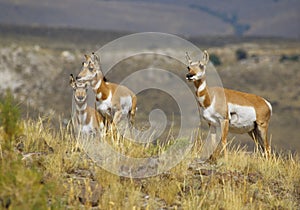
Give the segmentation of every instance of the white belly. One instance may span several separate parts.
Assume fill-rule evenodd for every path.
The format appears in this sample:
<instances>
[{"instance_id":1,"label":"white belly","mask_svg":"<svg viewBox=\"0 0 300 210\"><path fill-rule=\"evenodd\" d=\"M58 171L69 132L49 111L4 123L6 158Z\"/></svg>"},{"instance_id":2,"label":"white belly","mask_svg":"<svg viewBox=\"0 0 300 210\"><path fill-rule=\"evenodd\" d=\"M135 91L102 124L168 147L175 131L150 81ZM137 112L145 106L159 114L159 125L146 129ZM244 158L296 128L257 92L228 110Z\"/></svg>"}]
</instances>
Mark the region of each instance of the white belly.
<instances>
[{"instance_id":1,"label":"white belly","mask_svg":"<svg viewBox=\"0 0 300 210\"><path fill-rule=\"evenodd\" d=\"M256 120L256 113L254 108L249 106L244 106L228 103L229 121L229 126L230 132L237 133L245 133L250 131L254 129L255 122Z\"/></svg>"}]
</instances>

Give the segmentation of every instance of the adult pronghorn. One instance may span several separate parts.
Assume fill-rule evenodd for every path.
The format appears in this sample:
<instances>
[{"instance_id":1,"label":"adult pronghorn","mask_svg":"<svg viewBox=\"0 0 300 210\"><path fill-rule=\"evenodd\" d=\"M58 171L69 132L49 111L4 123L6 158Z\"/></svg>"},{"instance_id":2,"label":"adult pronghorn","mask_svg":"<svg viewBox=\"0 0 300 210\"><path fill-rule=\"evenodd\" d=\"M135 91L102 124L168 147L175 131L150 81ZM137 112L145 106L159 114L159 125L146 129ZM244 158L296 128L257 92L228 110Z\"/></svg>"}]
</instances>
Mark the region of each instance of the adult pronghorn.
<instances>
[{"instance_id":1,"label":"adult pronghorn","mask_svg":"<svg viewBox=\"0 0 300 210\"><path fill-rule=\"evenodd\" d=\"M98 57L94 52L91 56L85 55L86 60L82 63L82 67L81 71L76 78L79 82L89 82L96 96L96 107L99 112L105 117L106 121L111 122L115 125L118 123L123 115L127 115L127 116L132 126L136 110L137 99L135 94L130 90L127 87L113 83L107 82L104 77L100 67L100 61Z\"/></svg>"},{"instance_id":2,"label":"adult pronghorn","mask_svg":"<svg viewBox=\"0 0 300 210\"><path fill-rule=\"evenodd\" d=\"M270 148L267 136L270 118L272 113L272 108L270 103L262 97L256 95L218 87L208 87L206 83L206 67L209 61L209 55L207 51L204 51L202 61L193 62L187 53L185 54L189 64L186 76L186 80L193 81L196 89L196 94L203 117L208 123L211 128L212 125L212 132L215 134L217 126L221 128L221 138L223 145L225 155L226 153L226 144L228 131L235 133L248 133L256 143L258 142L260 147L265 153L267 157L270 155Z\"/></svg>"},{"instance_id":3,"label":"adult pronghorn","mask_svg":"<svg viewBox=\"0 0 300 210\"><path fill-rule=\"evenodd\" d=\"M73 89L73 95L75 102L76 109L75 114L72 119L74 127L76 130L75 131L85 135L90 134L94 134L99 133L104 126L104 121L102 116L93 108L87 105L87 84L80 83L76 82L72 74L70 76L70 85Z\"/></svg>"}]
</instances>

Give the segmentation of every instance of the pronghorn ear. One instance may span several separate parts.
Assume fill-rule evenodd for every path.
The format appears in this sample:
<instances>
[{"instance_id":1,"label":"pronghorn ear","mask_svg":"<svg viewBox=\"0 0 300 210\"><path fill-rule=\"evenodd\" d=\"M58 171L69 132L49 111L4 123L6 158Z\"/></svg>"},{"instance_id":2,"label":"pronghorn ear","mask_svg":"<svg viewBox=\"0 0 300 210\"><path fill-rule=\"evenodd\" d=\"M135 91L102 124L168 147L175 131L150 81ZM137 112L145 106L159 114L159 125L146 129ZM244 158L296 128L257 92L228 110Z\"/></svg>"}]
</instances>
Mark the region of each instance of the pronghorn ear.
<instances>
[{"instance_id":1,"label":"pronghorn ear","mask_svg":"<svg viewBox=\"0 0 300 210\"><path fill-rule=\"evenodd\" d=\"M209 55L207 51L205 50L203 53L203 61L205 65L209 62Z\"/></svg>"},{"instance_id":2,"label":"pronghorn ear","mask_svg":"<svg viewBox=\"0 0 300 210\"><path fill-rule=\"evenodd\" d=\"M100 57L94 52L92 52L93 58L92 60L94 61L98 61L96 62L100 63Z\"/></svg>"},{"instance_id":3,"label":"pronghorn ear","mask_svg":"<svg viewBox=\"0 0 300 210\"><path fill-rule=\"evenodd\" d=\"M86 60L87 61L91 60L91 57L89 55L85 54L84 56Z\"/></svg>"},{"instance_id":4,"label":"pronghorn ear","mask_svg":"<svg viewBox=\"0 0 300 210\"><path fill-rule=\"evenodd\" d=\"M70 74L70 81L69 82L70 86L74 89L76 88L76 84L73 74Z\"/></svg>"}]
</instances>

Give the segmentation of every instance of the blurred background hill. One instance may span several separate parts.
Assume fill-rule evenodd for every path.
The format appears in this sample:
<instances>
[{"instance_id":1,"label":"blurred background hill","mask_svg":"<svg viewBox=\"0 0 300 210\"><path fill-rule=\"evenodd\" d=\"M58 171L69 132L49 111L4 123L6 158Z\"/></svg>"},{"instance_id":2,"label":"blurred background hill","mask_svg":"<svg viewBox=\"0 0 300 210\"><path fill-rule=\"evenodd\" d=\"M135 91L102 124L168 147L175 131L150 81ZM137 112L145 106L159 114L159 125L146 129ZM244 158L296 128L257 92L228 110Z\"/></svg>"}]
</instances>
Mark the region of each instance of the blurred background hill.
<instances>
[{"instance_id":1,"label":"blurred background hill","mask_svg":"<svg viewBox=\"0 0 300 210\"><path fill-rule=\"evenodd\" d=\"M23 110L23 115L35 116L53 113L66 121L70 119L72 91L68 84L69 74L79 72L84 53L95 51L105 44L117 38L134 32L155 31L176 34L190 41L201 49L208 49L211 54L211 58L222 80L224 87L254 93L268 99L273 104L273 114L270 132L273 146L279 149L286 149L300 152L299 128L300 120L300 95L299 82L300 74L299 70L300 64L300 37L299 16L300 2L296 0L239 1L235 0L221 1L168 0L164 1L142 1L61 0L46 0L42 1L26 0L0 0L0 93L4 93L7 88L11 89L20 102ZM168 107L171 111L167 114L176 118L179 114L178 108L168 96L162 97L158 92L146 92L139 95L139 104L138 120L147 122L147 116L152 109ZM118 82L135 70L151 67L153 57L134 57L126 60L114 67L114 71L108 75L108 79L114 82ZM158 57L155 62L163 68L170 69L184 80L184 72L180 71L186 66L169 58ZM252 145L247 136L243 137L237 136L235 142ZM144 81L150 75L145 75ZM192 90L193 85L189 84Z\"/></svg>"},{"instance_id":2,"label":"blurred background hill","mask_svg":"<svg viewBox=\"0 0 300 210\"><path fill-rule=\"evenodd\" d=\"M41 1L31 0L0 0L0 23L10 24L42 26L67 27L90 29L111 30L137 32L148 31L158 31L189 36L208 35L236 35L259 36L271 36L295 38L299 38L300 33L299 20L299 14L300 2L297 0L267 0L263 1L257 0L250 1L242 0L233 0L221 1L215 0L209 1L187 0L183 1L177 0L155 0L153 1L141 0L45 0Z\"/></svg>"}]
</instances>

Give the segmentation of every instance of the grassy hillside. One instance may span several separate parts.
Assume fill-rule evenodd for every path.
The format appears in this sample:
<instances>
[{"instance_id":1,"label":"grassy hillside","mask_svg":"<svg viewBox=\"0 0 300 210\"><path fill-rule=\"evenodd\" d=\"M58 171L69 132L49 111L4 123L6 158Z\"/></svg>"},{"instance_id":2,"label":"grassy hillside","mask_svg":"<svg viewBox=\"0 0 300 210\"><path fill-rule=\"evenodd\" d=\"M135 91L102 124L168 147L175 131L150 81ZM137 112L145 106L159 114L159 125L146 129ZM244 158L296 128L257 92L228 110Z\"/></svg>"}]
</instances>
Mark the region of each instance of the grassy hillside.
<instances>
[{"instance_id":1,"label":"grassy hillside","mask_svg":"<svg viewBox=\"0 0 300 210\"><path fill-rule=\"evenodd\" d=\"M8 136L4 128L6 124L1 124L0 137L0 206L4 209L69 209L127 209L242 209L300 209L300 158L289 154L273 155L268 161L258 153L248 153L243 148L231 147L227 158L219 156L216 161L205 163L198 162L201 139L198 139L191 152L176 166L170 170L156 176L148 178L131 179L117 176L101 168L91 159L87 155L83 149L83 145L74 136L68 127L61 126L59 131L50 125L51 118L40 118L36 120L25 120L17 121L17 128L12 135ZM109 133L102 141L110 142L111 146L116 150L132 157L145 157L151 155L158 155L168 148L163 146L139 146L128 144L127 140L120 137L116 139ZM100 154L106 151L99 151Z\"/></svg>"}]
</instances>

